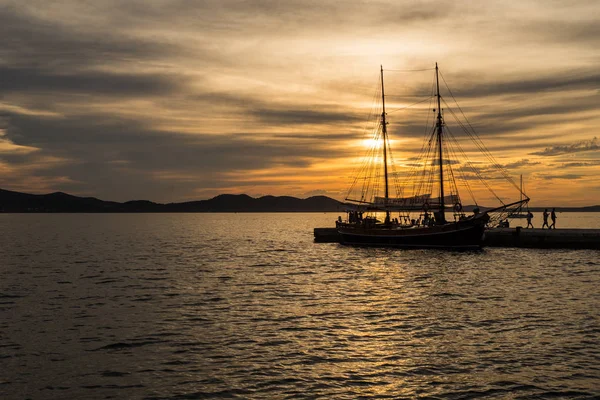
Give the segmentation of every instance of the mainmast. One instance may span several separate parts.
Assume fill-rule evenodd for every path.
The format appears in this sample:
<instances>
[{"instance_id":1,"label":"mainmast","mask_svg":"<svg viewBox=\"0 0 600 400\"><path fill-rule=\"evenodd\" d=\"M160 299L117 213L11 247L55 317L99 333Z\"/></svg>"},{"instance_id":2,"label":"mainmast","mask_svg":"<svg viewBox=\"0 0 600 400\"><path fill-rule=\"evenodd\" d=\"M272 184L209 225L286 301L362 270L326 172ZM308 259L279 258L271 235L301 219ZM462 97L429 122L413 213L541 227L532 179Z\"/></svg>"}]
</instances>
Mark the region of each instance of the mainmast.
<instances>
[{"instance_id":1,"label":"mainmast","mask_svg":"<svg viewBox=\"0 0 600 400\"><path fill-rule=\"evenodd\" d=\"M441 98L439 88L438 66L436 61L436 78L437 100L438 109L437 120L437 135L439 158L439 168L440 190L440 202L439 216L436 217L439 223L446 223L445 214L443 174L443 156L442 133L443 120L441 110Z\"/></svg>"},{"instance_id":2,"label":"mainmast","mask_svg":"<svg viewBox=\"0 0 600 400\"><path fill-rule=\"evenodd\" d=\"M388 173L387 158L387 127L385 107L384 80L383 82L383 68L381 64L381 81L382 103L383 108L382 113L382 123L383 145L384 174L385 180L385 192L384 207L386 207L386 214L385 223L390 223L390 213L387 209L388 202L389 196Z\"/></svg>"},{"instance_id":3,"label":"mainmast","mask_svg":"<svg viewBox=\"0 0 600 400\"><path fill-rule=\"evenodd\" d=\"M521 173L520 178L520 201L524 200L523 199L523 178Z\"/></svg>"}]
</instances>

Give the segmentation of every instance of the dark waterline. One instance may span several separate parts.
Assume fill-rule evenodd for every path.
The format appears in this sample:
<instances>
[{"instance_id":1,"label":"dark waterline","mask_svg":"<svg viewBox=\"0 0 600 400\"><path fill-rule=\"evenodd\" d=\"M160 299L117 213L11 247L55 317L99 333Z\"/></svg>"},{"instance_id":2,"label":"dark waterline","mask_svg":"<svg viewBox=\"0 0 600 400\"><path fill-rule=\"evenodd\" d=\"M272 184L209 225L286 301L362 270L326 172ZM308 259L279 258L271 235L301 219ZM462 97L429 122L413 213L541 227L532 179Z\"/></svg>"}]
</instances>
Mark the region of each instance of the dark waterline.
<instances>
[{"instance_id":1,"label":"dark waterline","mask_svg":"<svg viewBox=\"0 0 600 400\"><path fill-rule=\"evenodd\" d=\"M209 398L450 398L597 398L600 394L600 292L599 251L488 249L479 252L409 251L344 247L336 244L313 244L312 228L331 225L338 214L104 214L20 215L0 215L3 239L0 245L0 399ZM597 216L561 213L558 224L597 224Z\"/></svg>"}]
</instances>

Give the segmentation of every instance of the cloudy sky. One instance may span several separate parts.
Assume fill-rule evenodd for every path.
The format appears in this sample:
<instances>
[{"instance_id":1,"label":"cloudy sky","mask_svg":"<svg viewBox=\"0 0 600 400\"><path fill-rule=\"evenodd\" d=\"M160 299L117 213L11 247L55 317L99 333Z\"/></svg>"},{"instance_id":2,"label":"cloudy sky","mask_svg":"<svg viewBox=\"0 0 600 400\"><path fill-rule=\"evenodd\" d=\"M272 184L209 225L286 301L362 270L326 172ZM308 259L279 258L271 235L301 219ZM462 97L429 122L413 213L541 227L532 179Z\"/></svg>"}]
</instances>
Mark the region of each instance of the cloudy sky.
<instances>
[{"instance_id":1,"label":"cloudy sky","mask_svg":"<svg viewBox=\"0 0 600 400\"><path fill-rule=\"evenodd\" d=\"M343 199L363 143L365 122L375 94L380 65L389 70L431 69L437 61L447 84L488 148L516 179L521 173L533 205L600 205L600 90L600 3L596 1L520 1L302 0L238 0L0 1L0 188L37 193L60 191L118 201L142 199L164 202L204 199L222 193L290 195L300 197L321 194ZM407 111L390 113L390 135L399 140L395 158L410 160L419 150L423 132ZM399 96L393 106L399 108L431 83L431 71L408 73L390 71L386 92Z\"/></svg>"}]
</instances>

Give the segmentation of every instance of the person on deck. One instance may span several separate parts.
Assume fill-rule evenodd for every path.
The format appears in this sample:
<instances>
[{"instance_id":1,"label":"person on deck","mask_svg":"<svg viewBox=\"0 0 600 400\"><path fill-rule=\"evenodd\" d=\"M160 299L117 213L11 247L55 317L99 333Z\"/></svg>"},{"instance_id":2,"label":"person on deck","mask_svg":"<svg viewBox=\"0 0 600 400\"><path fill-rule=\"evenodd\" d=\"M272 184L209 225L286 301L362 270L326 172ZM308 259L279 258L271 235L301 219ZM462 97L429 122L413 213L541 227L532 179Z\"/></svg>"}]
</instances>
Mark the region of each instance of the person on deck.
<instances>
[{"instance_id":1,"label":"person on deck","mask_svg":"<svg viewBox=\"0 0 600 400\"><path fill-rule=\"evenodd\" d=\"M429 225L430 216L429 216L428 212L425 212L424 215L423 219L422 224L425 226Z\"/></svg>"},{"instance_id":2,"label":"person on deck","mask_svg":"<svg viewBox=\"0 0 600 400\"><path fill-rule=\"evenodd\" d=\"M544 226L548 228L549 228L548 223L548 218L549 214L548 213L548 209L545 209L543 213L543 223L542 228L543 230Z\"/></svg>"},{"instance_id":3,"label":"person on deck","mask_svg":"<svg viewBox=\"0 0 600 400\"><path fill-rule=\"evenodd\" d=\"M551 213L551 217L552 223L549 228L550 229L556 229L555 225L556 223L556 217L555 208L553 208Z\"/></svg>"},{"instance_id":4,"label":"person on deck","mask_svg":"<svg viewBox=\"0 0 600 400\"><path fill-rule=\"evenodd\" d=\"M535 228L534 227L532 223L533 214L529 211L528 210L527 217L527 227L528 229L531 225L531 228Z\"/></svg>"}]
</instances>

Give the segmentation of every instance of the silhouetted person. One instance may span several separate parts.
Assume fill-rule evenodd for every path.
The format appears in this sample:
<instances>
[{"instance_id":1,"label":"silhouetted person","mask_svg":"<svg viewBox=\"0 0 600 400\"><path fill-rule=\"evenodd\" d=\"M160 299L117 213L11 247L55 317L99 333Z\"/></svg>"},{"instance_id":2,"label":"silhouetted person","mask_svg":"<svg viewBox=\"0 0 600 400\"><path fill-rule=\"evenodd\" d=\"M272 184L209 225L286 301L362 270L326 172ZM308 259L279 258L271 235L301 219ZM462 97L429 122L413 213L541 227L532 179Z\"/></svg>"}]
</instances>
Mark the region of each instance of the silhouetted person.
<instances>
[{"instance_id":1,"label":"silhouetted person","mask_svg":"<svg viewBox=\"0 0 600 400\"><path fill-rule=\"evenodd\" d=\"M527 227L528 229L531 225L531 228L535 228L534 227L532 223L533 214L529 211L528 210L527 217Z\"/></svg>"},{"instance_id":2,"label":"silhouetted person","mask_svg":"<svg viewBox=\"0 0 600 400\"><path fill-rule=\"evenodd\" d=\"M549 217L548 211L546 208L543 213L543 222L542 229L543 229L545 225L545 227L549 228L548 223L548 215Z\"/></svg>"},{"instance_id":3,"label":"silhouetted person","mask_svg":"<svg viewBox=\"0 0 600 400\"><path fill-rule=\"evenodd\" d=\"M552 229L556 229L555 225L556 223L556 217L555 208L553 208L551 213L551 217L552 223L549 228Z\"/></svg>"}]
</instances>

